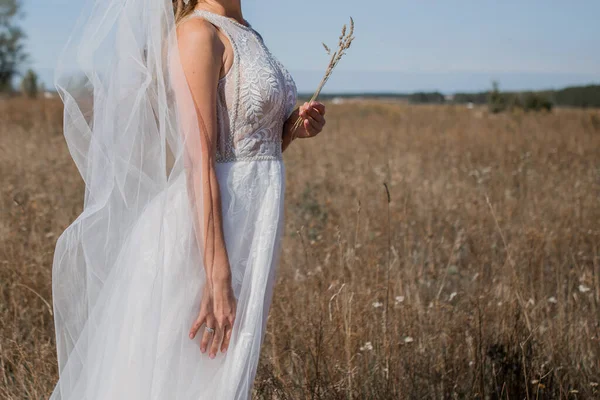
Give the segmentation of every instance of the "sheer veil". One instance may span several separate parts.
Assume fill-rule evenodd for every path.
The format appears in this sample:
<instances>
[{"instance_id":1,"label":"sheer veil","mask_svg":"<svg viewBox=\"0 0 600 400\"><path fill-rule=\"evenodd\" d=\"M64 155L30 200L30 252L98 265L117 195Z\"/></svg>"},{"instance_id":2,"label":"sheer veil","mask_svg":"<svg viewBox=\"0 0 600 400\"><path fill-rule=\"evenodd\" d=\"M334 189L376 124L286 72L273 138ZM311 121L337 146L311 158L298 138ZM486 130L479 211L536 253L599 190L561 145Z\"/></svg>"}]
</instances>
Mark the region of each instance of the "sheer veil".
<instances>
[{"instance_id":1,"label":"sheer veil","mask_svg":"<svg viewBox=\"0 0 600 400\"><path fill-rule=\"evenodd\" d=\"M88 0L74 31L59 58L55 80L56 87L64 103L64 133L70 152L85 183L85 193L83 211L58 239L53 264L53 296L60 379L51 399L85 399L85 366L91 351L90 338L107 312L106 289L115 278L118 269L127 268L125 249L133 231L144 225L145 212L151 207L154 214L165 215L170 212L167 200L171 193L184 187L193 220L193 228L162 225L145 238L151 252L143 254L144 277L155 280L167 258L163 244L165 237L174 235L189 247L177 250L197 260L198 270L204 272L202 262L204 253L201 229L203 222L200 152L201 120L198 116L179 59L172 0ZM183 240L187 236L195 236L190 240Z\"/></svg>"}]
</instances>

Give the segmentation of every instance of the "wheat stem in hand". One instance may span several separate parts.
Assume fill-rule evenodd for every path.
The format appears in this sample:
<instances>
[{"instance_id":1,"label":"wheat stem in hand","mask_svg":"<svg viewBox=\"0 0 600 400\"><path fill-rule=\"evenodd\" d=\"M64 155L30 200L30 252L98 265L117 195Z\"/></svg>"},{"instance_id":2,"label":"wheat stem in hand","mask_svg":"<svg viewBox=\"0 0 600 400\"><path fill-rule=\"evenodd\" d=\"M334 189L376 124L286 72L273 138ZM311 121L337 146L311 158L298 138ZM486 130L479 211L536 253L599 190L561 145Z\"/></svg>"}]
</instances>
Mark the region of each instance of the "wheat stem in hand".
<instances>
[{"instance_id":1,"label":"wheat stem in hand","mask_svg":"<svg viewBox=\"0 0 600 400\"><path fill-rule=\"evenodd\" d=\"M342 32L339 38L338 50L332 54L330 49L324 42L323 45L327 53L332 55L324 76L317 89L309 102L315 101L321 92L321 91L332 74L333 70L337 65L341 59L346 53L346 51L351 45L354 38L354 22L352 18L350 18L350 26L348 31L346 25L343 26ZM303 119L299 116L292 128L292 139L296 139L296 132L302 123Z\"/></svg>"}]
</instances>

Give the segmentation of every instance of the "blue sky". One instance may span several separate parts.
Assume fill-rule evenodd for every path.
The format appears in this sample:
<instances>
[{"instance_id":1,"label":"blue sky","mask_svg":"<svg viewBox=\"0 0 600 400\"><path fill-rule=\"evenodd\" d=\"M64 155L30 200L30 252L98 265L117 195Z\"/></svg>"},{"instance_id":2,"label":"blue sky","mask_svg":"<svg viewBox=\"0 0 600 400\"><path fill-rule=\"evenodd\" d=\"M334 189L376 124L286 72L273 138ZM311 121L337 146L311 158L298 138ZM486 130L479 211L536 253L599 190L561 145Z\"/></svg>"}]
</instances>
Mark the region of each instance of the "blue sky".
<instances>
[{"instance_id":1,"label":"blue sky","mask_svg":"<svg viewBox=\"0 0 600 400\"><path fill-rule=\"evenodd\" d=\"M244 16L263 37L270 49L290 70L301 92L312 92L318 83L329 60L320 42L334 46L344 23L352 16L356 21L355 42L327 84L325 92L377 91L408 92L420 90L438 90L445 92L486 90L492 80L499 80L502 90L558 88L576 84L600 83L600 0L507 0L501 1L479 0L382 0L376 1L354 0L243 0ZM50 88L56 58L78 17L85 0L24 0L25 15L22 24L29 36L27 45L32 57L31 67L39 73Z\"/></svg>"}]
</instances>

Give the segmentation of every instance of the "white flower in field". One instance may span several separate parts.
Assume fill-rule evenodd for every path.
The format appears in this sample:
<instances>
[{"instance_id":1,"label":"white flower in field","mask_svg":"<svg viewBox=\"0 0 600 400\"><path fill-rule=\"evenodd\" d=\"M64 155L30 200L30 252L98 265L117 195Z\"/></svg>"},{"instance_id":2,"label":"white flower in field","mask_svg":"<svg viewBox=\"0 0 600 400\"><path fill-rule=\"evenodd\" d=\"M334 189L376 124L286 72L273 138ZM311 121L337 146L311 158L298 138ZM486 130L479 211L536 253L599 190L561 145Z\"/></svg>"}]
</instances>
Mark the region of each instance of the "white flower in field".
<instances>
[{"instance_id":1,"label":"white flower in field","mask_svg":"<svg viewBox=\"0 0 600 400\"><path fill-rule=\"evenodd\" d=\"M533 298L531 298L527 301L526 306L527 307L536 305L535 304L535 300L534 302Z\"/></svg>"},{"instance_id":2,"label":"white flower in field","mask_svg":"<svg viewBox=\"0 0 600 400\"><path fill-rule=\"evenodd\" d=\"M555 304L559 303L558 302L556 298L557 297L552 296L548 298L548 302Z\"/></svg>"},{"instance_id":3,"label":"white flower in field","mask_svg":"<svg viewBox=\"0 0 600 400\"><path fill-rule=\"evenodd\" d=\"M596 388L594 387L598 387L600 385L596 382L590 382L590 386Z\"/></svg>"},{"instance_id":4,"label":"white flower in field","mask_svg":"<svg viewBox=\"0 0 600 400\"><path fill-rule=\"evenodd\" d=\"M590 288L582 284L581 283L578 287L578 289L581 293L585 293L591 290Z\"/></svg>"},{"instance_id":5,"label":"white flower in field","mask_svg":"<svg viewBox=\"0 0 600 400\"><path fill-rule=\"evenodd\" d=\"M415 340L412 337L408 336L404 338L404 342L407 343L411 343Z\"/></svg>"},{"instance_id":6,"label":"white flower in field","mask_svg":"<svg viewBox=\"0 0 600 400\"><path fill-rule=\"evenodd\" d=\"M371 342L367 342L362 346L360 347L360 351L369 351L373 350L373 346Z\"/></svg>"},{"instance_id":7,"label":"white flower in field","mask_svg":"<svg viewBox=\"0 0 600 400\"><path fill-rule=\"evenodd\" d=\"M404 302L404 296L396 296L395 299L395 303L396 305L401 303Z\"/></svg>"},{"instance_id":8,"label":"white flower in field","mask_svg":"<svg viewBox=\"0 0 600 400\"><path fill-rule=\"evenodd\" d=\"M449 297L449 301L451 302L454 298L455 297L457 296L457 292L452 292Z\"/></svg>"},{"instance_id":9,"label":"white flower in field","mask_svg":"<svg viewBox=\"0 0 600 400\"><path fill-rule=\"evenodd\" d=\"M383 307L383 303L379 302L376 302L372 303L372 306L375 308L379 308Z\"/></svg>"}]
</instances>

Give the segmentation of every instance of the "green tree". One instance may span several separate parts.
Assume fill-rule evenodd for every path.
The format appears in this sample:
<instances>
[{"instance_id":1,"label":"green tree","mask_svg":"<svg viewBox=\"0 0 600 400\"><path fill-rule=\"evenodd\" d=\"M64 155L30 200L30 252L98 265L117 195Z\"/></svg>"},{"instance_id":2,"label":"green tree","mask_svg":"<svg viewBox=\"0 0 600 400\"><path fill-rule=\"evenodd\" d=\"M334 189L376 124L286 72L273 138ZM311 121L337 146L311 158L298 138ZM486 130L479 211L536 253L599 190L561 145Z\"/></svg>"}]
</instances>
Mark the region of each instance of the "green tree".
<instances>
[{"instance_id":1,"label":"green tree","mask_svg":"<svg viewBox=\"0 0 600 400\"><path fill-rule=\"evenodd\" d=\"M25 51L24 43L25 35L23 31L15 24L21 15L20 13L22 4L20 0L0 0L0 92L12 90L12 79L18 74L19 70L28 57Z\"/></svg>"},{"instance_id":2,"label":"green tree","mask_svg":"<svg viewBox=\"0 0 600 400\"><path fill-rule=\"evenodd\" d=\"M22 93L31 98L35 98L40 90L38 82L38 76L34 71L30 69L24 76L21 83L21 89Z\"/></svg>"},{"instance_id":3,"label":"green tree","mask_svg":"<svg viewBox=\"0 0 600 400\"><path fill-rule=\"evenodd\" d=\"M588 86L574 87L569 87L558 91L554 93L554 99L556 104L561 106L584 107L582 108L591 107L600 107L600 85L586 85Z\"/></svg>"},{"instance_id":4,"label":"green tree","mask_svg":"<svg viewBox=\"0 0 600 400\"><path fill-rule=\"evenodd\" d=\"M523 109L526 111L543 111L541 110L551 111L553 107L552 103L547 97L540 93L532 92L528 92L524 94L523 105Z\"/></svg>"},{"instance_id":5,"label":"green tree","mask_svg":"<svg viewBox=\"0 0 600 400\"><path fill-rule=\"evenodd\" d=\"M440 104L445 102L445 98L443 94L439 92L416 92L409 96L409 101L412 103L418 104L431 103Z\"/></svg>"},{"instance_id":6,"label":"green tree","mask_svg":"<svg viewBox=\"0 0 600 400\"><path fill-rule=\"evenodd\" d=\"M507 96L501 93L499 89L499 85L497 81L493 81L492 85L492 89L488 95L488 107L491 113L498 113L502 112L506 110L508 106L508 101Z\"/></svg>"}]
</instances>

